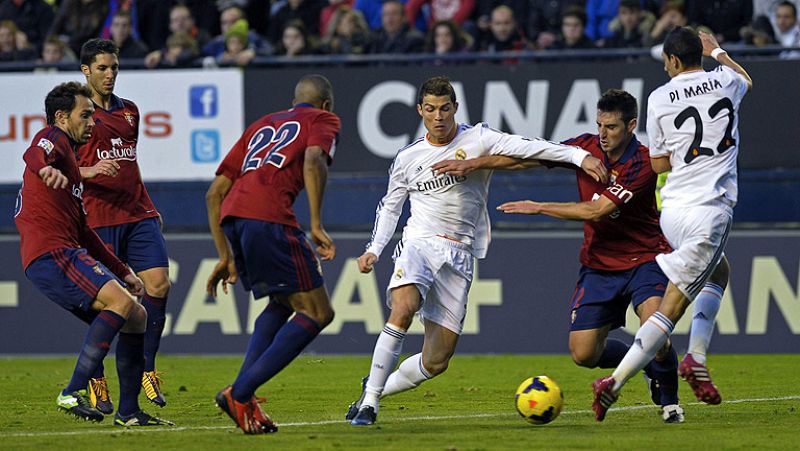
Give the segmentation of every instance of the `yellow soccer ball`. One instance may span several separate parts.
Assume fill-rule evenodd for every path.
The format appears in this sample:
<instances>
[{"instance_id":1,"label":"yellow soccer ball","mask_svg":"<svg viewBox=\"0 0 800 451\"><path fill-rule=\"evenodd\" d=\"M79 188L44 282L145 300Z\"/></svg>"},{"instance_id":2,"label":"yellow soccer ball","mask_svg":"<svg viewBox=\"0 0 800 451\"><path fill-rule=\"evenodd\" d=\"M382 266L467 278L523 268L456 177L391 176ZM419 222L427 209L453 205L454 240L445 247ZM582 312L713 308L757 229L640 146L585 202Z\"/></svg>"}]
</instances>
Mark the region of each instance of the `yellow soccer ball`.
<instances>
[{"instance_id":1,"label":"yellow soccer ball","mask_svg":"<svg viewBox=\"0 0 800 451\"><path fill-rule=\"evenodd\" d=\"M535 376L527 379L519 385L515 397L515 406L518 413L528 422L534 424L545 424L550 422L557 418L561 411L563 404L563 395L561 389L553 380L546 376Z\"/></svg>"}]
</instances>

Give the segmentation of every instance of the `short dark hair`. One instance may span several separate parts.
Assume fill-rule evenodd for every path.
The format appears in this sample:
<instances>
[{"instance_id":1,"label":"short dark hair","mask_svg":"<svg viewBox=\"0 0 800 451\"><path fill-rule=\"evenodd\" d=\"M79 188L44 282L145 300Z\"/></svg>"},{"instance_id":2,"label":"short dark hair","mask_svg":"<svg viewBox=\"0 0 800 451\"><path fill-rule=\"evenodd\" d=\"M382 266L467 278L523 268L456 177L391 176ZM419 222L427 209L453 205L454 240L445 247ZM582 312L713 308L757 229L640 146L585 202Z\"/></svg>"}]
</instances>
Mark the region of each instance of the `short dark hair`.
<instances>
[{"instance_id":1,"label":"short dark hair","mask_svg":"<svg viewBox=\"0 0 800 451\"><path fill-rule=\"evenodd\" d=\"M617 89L608 89L597 102L597 110L604 112L619 112L623 121L626 125L632 120L638 117L638 107L637 100L629 93L623 90Z\"/></svg>"},{"instance_id":2,"label":"short dark hair","mask_svg":"<svg viewBox=\"0 0 800 451\"><path fill-rule=\"evenodd\" d=\"M424 96L428 95L441 96L448 96L454 105L456 102L456 94L449 79L444 76L438 76L427 79L419 88L417 98L417 104L422 105Z\"/></svg>"},{"instance_id":3,"label":"short dark hair","mask_svg":"<svg viewBox=\"0 0 800 451\"><path fill-rule=\"evenodd\" d=\"M53 88L46 96L45 103L46 119L49 126L55 124L55 115L57 111L64 111L70 114L76 105L76 96L83 96L91 99L91 90L85 85L74 81L60 84Z\"/></svg>"},{"instance_id":4,"label":"short dark hair","mask_svg":"<svg viewBox=\"0 0 800 451\"><path fill-rule=\"evenodd\" d=\"M568 17L574 17L578 19L582 24L585 29L587 21L587 15L585 10L582 6L574 5L567 8L564 12L561 17L561 21Z\"/></svg>"},{"instance_id":5,"label":"short dark hair","mask_svg":"<svg viewBox=\"0 0 800 451\"><path fill-rule=\"evenodd\" d=\"M641 10L642 6L639 0L620 0L619 5L620 8L624 7L630 9L634 9Z\"/></svg>"},{"instance_id":6,"label":"short dark hair","mask_svg":"<svg viewBox=\"0 0 800 451\"><path fill-rule=\"evenodd\" d=\"M298 81L298 85L301 83L308 83L312 85L320 102L329 101L333 99L333 90L332 85L328 78L319 74L309 74L304 76Z\"/></svg>"},{"instance_id":7,"label":"short dark hair","mask_svg":"<svg viewBox=\"0 0 800 451\"><path fill-rule=\"evenodd\" d=\"M80 64L90 66L94 61L97 55L102 54L108 54L119 55L119 50L116 44L112 40L98 38L94 38L84 43L80 52Z\"/></svg>"},{"instance_id":8,"label":"short dark hair","mask_svg":"<svg viewBox=\"0 0 800 451\"><path fill-rule=\"evenodd\" d=\"M788 1L782 1L782 2L778 4L776 8L784 6L789 7L792 9L794 18L797 18L797 9L795 5L792 2Z\"/></svg>"},{"instance_id":9,"label":"short dark hair","mask_svg":"<svg viewBox=\"0 0 800 451\"><path fill-rule=\"evenodd\" d=\"M703 49L702 43L696 31L688 27L677 27L669 32L665 39L663 47L663 52L668 56L676 56L682 63L686 67L697 67L701 65Z\"/></svg>"}]
</instances>

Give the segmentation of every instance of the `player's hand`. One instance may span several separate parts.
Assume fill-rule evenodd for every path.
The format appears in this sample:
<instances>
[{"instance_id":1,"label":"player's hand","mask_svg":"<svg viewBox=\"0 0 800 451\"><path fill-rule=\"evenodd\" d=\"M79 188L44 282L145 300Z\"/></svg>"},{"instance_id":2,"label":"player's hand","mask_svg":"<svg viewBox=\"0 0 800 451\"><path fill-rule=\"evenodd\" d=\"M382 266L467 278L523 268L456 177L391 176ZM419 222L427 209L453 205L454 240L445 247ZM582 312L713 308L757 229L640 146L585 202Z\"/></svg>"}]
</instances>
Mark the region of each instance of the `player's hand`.
<instances>
[{"instance_id":1,"label":"player's hand","mask_svg":"<svg viewBox=\"0 0 800 451\"><path fill-rule=\"evenodd\" d=\"M715 36L705 32L699 30L698 34L703 46L703 56L710 57L712 51L720 46Z\"/></svg>"},{"instance_id":2,"label":"player's hand","mask_svg":"<svg viewBox=\"0 0 800 451\"><path fill-rule=\"evenodd\" d=\"M374 264L378 258L374 253L366 252L360 256L357 261L359 269L361 273L368 273L372 271Z\"/></svg>"},{"instance_id":3,"label":"player's hand","mask_svg":"<svg viewBox=\"0 0 800 451\"><path fill-rule=\"evenodd\" d=\"M126 284L126 288L130 294L137 297L145 295L145 288L142 280L137 276L131 272L127 275L123 279Z\"/></svg>"},{"instance_id":4,"label":"player's hand","mask_svg":"<svg viewBox=\"0 0 800 451\"><path fill-rule=\"evenodd\" d=\"M437 176L440 174L456 176L465 176L474 171L476 168L472 160L443 160L432 165L431 168Z\"/></svg>"},{"instance_id":5,"label":"player's hand","mask_svg":"<svg viewBox=\"0 0 800 451\"><path fill-rule=\"evenodd\" d=\"M228 284L234 284L238 279L238 274L233 261L220 260L215 266L207 282L207 293L216 299L217 295L217 286L219 282L222 282L222 289L225 294L228 294Z\"/></svg>"},{"instance_id":6,"label":"player's hand","mask_svg":"<svg viewBox=\"0 0 800 451\"><path fill-rule=\"evenodd\" d=\"M322 261L330 261L335 257L336 251L336 247L332 240L323 227L312 227L311 233L313 241L317 246L316 250Z\"/></svg>"},{"instance_id":7,"label":"player's hand","mask_svg":"<svg viewBox=\"0 0 800 451\"><path fill-rule=\"evenodd\" d=\"M515 201L504 203L497 207L497 210L511 214L529 214L533 215L541 213L541 203L528 200L522 201Z\"/></svg>"},{"instance_id":8,"label":"player's hand","mask_svg":"<svg viewBox=\"0 0 800 451\"><path fill-rule=\"evenodd\" d=\"M601 160L590 155L583 159L581 164L581 168L590 176L596 181L604 183L607 183L608 179L608 174L605 166Z\"/></svg>"},{"instance_id":9,"label":"player's hand","mask_svg":"<svg viewBox=\"0 0 800 451\"><path fill-rule=\"evenodd\" d=\"M82 178L87 179L91 179L101 175L112 177L117 177L121 165L114 160L101 160L96 164L81 171Z\"/></svg>"},{"instance_id":10,"label":"player's hand","mask_svg":"<svg viewBox=\"0 0 800 451\"><path fill-rule=\"evenodd\" d=\"M46 166L39 170L39 175L47 187L55 189L63 189L67 187L69 183L68 178L59 170L51 166Z\"/></svg>"}]
</instances>

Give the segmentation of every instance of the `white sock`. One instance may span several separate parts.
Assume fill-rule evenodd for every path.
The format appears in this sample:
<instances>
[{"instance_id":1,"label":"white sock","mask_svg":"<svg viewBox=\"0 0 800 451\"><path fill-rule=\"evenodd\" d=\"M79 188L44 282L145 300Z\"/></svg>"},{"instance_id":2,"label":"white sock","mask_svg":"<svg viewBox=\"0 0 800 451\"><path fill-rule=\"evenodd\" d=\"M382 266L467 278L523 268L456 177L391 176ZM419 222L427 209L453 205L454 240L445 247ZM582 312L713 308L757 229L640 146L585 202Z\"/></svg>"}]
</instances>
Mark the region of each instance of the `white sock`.
<instances>
[{"instance_id":1,"label":"white sock","mask_svg":"<svg viewBox=\"0 0 800 451\"><path fill-rule=\"evenodd\" d=\"M372 359L369 377L365 390L365 397L361 405L373 407L377 413L378 410L378 402L389 374L394 370L400 355L406 331L391 324L386 323L376 342Z\"/></svg>"},{"instance_id":2,"label":"white sock","mask_svg":"<svg viewBox=\"0 0 800 451\"><path fill-rule=\"evenodd\" d=\"M382 395L383 397L402 392L416 387L424 381L433 378L423 367L420 353L412 356L403 361L397 370L390 375L387 381Z\"/></svg>"},{"instance_id":3,"label":"white sock","mask_svg":"<svg viewBox=\"0 0 800 451\"><path fill-rule=\"evenodd\" d=\"M701 292L695 299L693 303L693 314L688 351L698 363L705 364L707 351L714 331L716 318L724 292L722 287L714 283L708 282L704 286Z\"/></svg>"},{"instance_id":4,"label":"white sock","mask_svg":"<svg viewBox=\"0 0 800 451\"><path fill-rule=\"evenodd\" d=\"M611 376L615 379L614 391L619 391L626 381L647 365L653 359L657 352L664 344L672 332L674 328L672 321L660 312L654 312L640 329L635 336L634 342L625 356Z\"/></svg>"}]
</instances>

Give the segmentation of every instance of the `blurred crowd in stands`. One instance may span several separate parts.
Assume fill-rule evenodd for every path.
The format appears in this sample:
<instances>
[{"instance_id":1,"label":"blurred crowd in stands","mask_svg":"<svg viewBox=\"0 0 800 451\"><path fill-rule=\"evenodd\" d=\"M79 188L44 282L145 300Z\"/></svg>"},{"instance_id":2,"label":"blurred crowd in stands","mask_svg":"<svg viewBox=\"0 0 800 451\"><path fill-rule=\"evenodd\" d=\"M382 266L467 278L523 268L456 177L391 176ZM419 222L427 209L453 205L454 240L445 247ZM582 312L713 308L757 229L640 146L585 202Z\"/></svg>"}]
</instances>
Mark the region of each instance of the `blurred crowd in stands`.
<instances>
[{"instance_id":1,"label":"blurred crowd in stands","mask_svg":"<svg viewBox=\"0 0 800 451\"><path fill-rule=\"evenodd\" d=\"M488 52L615 48L650 48L659 45L671 27L685 25L703 27L713 33L722 45L737 44L764 46L800 47L799 0L436 0L0 0L0 67L7 61L31 61L42 65L74 62L83 42L97 36L114 40L120 48L120 59L139 59L146 67L244 66L263 56L398 54L423 53L442 55L470 52ZM800 57L799 51L783 53L788 57Z\"/></svg>"}]
</instances>

